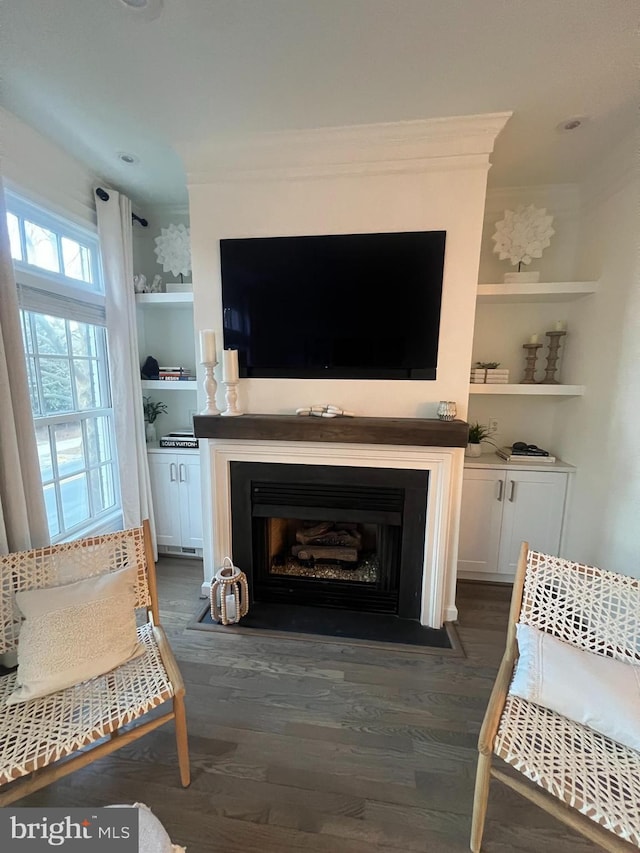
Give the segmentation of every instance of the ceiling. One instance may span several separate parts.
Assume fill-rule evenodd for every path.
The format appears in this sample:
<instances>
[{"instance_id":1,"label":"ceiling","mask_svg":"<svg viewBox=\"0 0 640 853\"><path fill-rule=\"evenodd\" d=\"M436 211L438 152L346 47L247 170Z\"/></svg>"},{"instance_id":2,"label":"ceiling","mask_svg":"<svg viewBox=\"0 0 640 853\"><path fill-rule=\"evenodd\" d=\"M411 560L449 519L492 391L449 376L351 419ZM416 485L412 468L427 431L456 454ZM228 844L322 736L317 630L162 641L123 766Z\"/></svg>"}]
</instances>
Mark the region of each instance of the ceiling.
<instances>
[{"instance_id":1,"label":"ceiling","mask_svg":"<svg viewBox=\"0 0 640 853\"><path fill-rule=\"evenodd\" d=\"M489 183L495 187L579 181L604 150L630 130L638 118L638 4L630 0L152 0L148 11L128 10L121 0L2 0L0 15L1 104L139 201L176 205L186 201L185 173L174 147L181 142L207 139L219 133L315 127L426 118L513 110L514 114L496 143ZM573 116L588 116L582 127L569 133L556 130L557 124ZM139 159L135 165L124 165L116 155L124 150Z\"/></svg>"}]
</instances>

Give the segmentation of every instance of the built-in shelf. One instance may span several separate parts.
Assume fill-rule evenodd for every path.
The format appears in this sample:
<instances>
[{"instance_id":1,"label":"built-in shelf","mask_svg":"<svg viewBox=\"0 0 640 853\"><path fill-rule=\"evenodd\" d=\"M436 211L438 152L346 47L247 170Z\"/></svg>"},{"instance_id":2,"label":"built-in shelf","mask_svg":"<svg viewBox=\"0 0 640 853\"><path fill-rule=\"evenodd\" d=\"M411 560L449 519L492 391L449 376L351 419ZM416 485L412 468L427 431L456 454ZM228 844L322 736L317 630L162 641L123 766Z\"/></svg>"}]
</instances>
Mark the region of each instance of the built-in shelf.
<instances>
[{"instance_id":1,"label":"built-in shelf","mask_svg":"<svg viewBox=\"0 0 640 853\"><path fill-rule=\"evenodd\" d=\"M482 303L490 302L494 303L525 302L566 302L576 300L597 292L598 282L592 281L584 281L582 282L552 282L528 283L495 283L479 284L477 291L477 302Z\"/></svg>"},{"instance_id":2,"label":"built-in shelf","mask_svg":"<svg viewBox=\"0 0 640 853\"><path fill-rule=\"evenodd\" d=\"M482 453L480 457L465 457L464 466L467 469L473 468L478 469L498 469L508 471L528 471L543 472L552 471L563 473L574 473L576 470L575 466L559 459L552 463L539 461L532 457L523 462L514 462L510 463L500 457L495 453L487 452L489 453Z\"/></svg>"},{"instance_id":3,"label":"built-in shelf","mask_svg":"<svg viewBox=\"0 0 640 853\"><path fill-rule=\"evenodd\" d=\"M144 390L162 390L163 392L167 390L174 391L197 391L197 382L193 381L149 380L141 380L141 385Z\"/></svg>"},{"instance_id":4,"label":"built-in shelf","mask_svg":"<svg viewBox=\"0 0 640 853\"><path fill-rule=\"evenodd\" d=\"M169 293L148 293L136 294L135 298L137 303L142 304L158 305L185 304L193 303L193 292L173 292Z\"/></svg>"},{"instance_id":5,"label":"built-in shelf","mask_svg":"<svg viewBox=\"0 0 640 853\"><path fill-rule=\"evenodd\" d=\"M469 388L469 394L496 395L522 395L545 396L582 396L585 392L585 386L581 385L559 385L537 384L471 384Z\"/></svg>"}]
</instances>

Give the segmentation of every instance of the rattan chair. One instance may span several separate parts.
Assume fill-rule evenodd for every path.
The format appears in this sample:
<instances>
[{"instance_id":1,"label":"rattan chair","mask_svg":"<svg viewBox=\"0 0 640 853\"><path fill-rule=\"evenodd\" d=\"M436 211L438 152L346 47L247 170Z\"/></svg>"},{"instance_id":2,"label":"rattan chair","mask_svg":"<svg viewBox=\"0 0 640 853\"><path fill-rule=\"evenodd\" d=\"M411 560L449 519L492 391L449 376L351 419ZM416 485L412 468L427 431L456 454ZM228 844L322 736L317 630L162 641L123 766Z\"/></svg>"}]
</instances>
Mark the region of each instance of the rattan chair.
<instances>
[{"instance_id":1,"label":"rattan chair","mask_svg":"<svg viewBox=\"0 0 640 853\"><path fill-rule=\"evenodd\" d=\"M609 851L629 851L640 847L640 753L541 706L509 694L509 688L518 654L515 625L519 621L590 652L638 664L640 647L640 584L632 578L528 550L528 544L523 542L511 603L506 648L479 736L479 749L470 850L480 852L486 812L491 775ZM494 754L536 785L491 764Z\"/></svg>"},{"instance_id":2,"label":"rattan chair","mask_svg":"<svg viewBox=\"0 0 640 853\"><path fill-rule=\"evenodd\" d=\"M144 622L138 626L138 635L145 648L145 653L104 675L53 694L8 707L4 700L15 688L16 672L0 677L0 806L6 805L106 755L174 719L181 782L186 788L190 781L189 759L184 701L185 688L177 664L159 622L155 570L147 521L142 527L33 550L0 556L0 654L17 649L20 620L14 598L16 592L61 584L133 565L137 566L136 606L143 609ZM168 702L172 705L164 713L145 716L154 708Z\"/></svg>"}]
</instances>

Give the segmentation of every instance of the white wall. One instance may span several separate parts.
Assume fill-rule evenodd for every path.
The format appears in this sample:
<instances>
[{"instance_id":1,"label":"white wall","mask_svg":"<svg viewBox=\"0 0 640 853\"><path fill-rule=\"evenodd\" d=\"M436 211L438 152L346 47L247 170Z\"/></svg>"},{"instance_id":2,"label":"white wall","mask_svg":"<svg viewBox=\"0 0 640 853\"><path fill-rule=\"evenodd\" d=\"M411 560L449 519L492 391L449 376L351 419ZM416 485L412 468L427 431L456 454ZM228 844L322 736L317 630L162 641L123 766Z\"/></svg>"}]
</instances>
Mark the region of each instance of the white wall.
<instances>
[{"instance_id":1,"label":"white wall","mask_svg":"<svg viewBox=\"0 0 640 853\"><path fill-rule=\"evenodd\" d=\"M184 153L189 179L196 327L222 330L219 239L230 237L304 235L413 230L446 230L447 234L437 377L436 381L251 380L241 382L241 406L254 413L292 413L299 405L332 402L365 416L435 417L439 399L457 400L460 418L466 417L475 299L489 152L507 115L363 127L343 128L261 138L253 146L229 146L232 160L227 169L219 164L220 150L213 148L208 158L201 150ZM372 330L381 347L387 346L384 329ZM370 295L377 299L393 298L393 281L387 293ZM477 124L485 128L478 136Z\"/></svg>"},{"instance_id":2,"label":"white wall","mask_svg":"<svg viewBox=\"0 0 640 853\"><path fill-rule=\"evenodd\" d=\"M69 218L75 218L85 226L96 221L93 188L99 181L98 177L56 145L24 123L11 113L0 108L1 147L2 157L0 169L6 186L33 201L39 203Z\"/></svg>"},{"instance_id":3,"label":"white wall","mask_svg":"<svg viewBox=\"0 0 640 853\"><path fill-rule=\"evenodd\" d=\"M578 466L570 509L564 556L640 578L640 321L640 181L638 173L638 140L632 136L620 143L594 171L584 188L584 203L578 274L600 277L600 290L595 296L576 305L571 348L567 353L567 369L583 375L588 392L555 423L553 445Z\"/></svg>"},{"instance_id":4,"label":"white wall","mask_svg":"<svg viewBox=\"0 0 640 853\"><path fill-rule=\"evenodd\" d=\"M197 321L222 332L218 240L225 237L419 230L447 230L447 234L437 381L245 380L241 383L244 409L256 413L292 413L297 406L326 402L336 403L361 415L434 417L439 399L458 400L460 416L465 417L481 221L486 174L477 171L415 175L354 177L332 177L314 181L292 180L283 185L261 184L217 185L214 193L202 186L191 188L191 222ZM384 329L372 330L382 348L387 346ZM387 293L371 294L372 299L393 299L393 282Z\"/></svg>"}]
</instances>

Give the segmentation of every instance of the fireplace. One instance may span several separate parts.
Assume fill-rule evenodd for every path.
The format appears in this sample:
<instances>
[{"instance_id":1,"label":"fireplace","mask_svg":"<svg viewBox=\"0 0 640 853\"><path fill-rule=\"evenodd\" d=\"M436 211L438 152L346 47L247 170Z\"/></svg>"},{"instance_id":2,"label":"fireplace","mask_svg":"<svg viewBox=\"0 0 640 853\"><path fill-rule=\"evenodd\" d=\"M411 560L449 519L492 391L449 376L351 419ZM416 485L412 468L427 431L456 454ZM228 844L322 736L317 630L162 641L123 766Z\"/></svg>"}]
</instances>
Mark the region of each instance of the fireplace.
<instances>
[{"instance_id":1,"label":"fireplace","mask_svg":"<svg viewBox=\"0 0 640 853\"><path fill-rule=\"evenodd\" d=\"M429 472L416 470L231 461L230 465L232 544L235 562L247 573L251 598L255 602L299 604L392 614L411 619L420 619Z\"/></svg>"}]
</instances>

